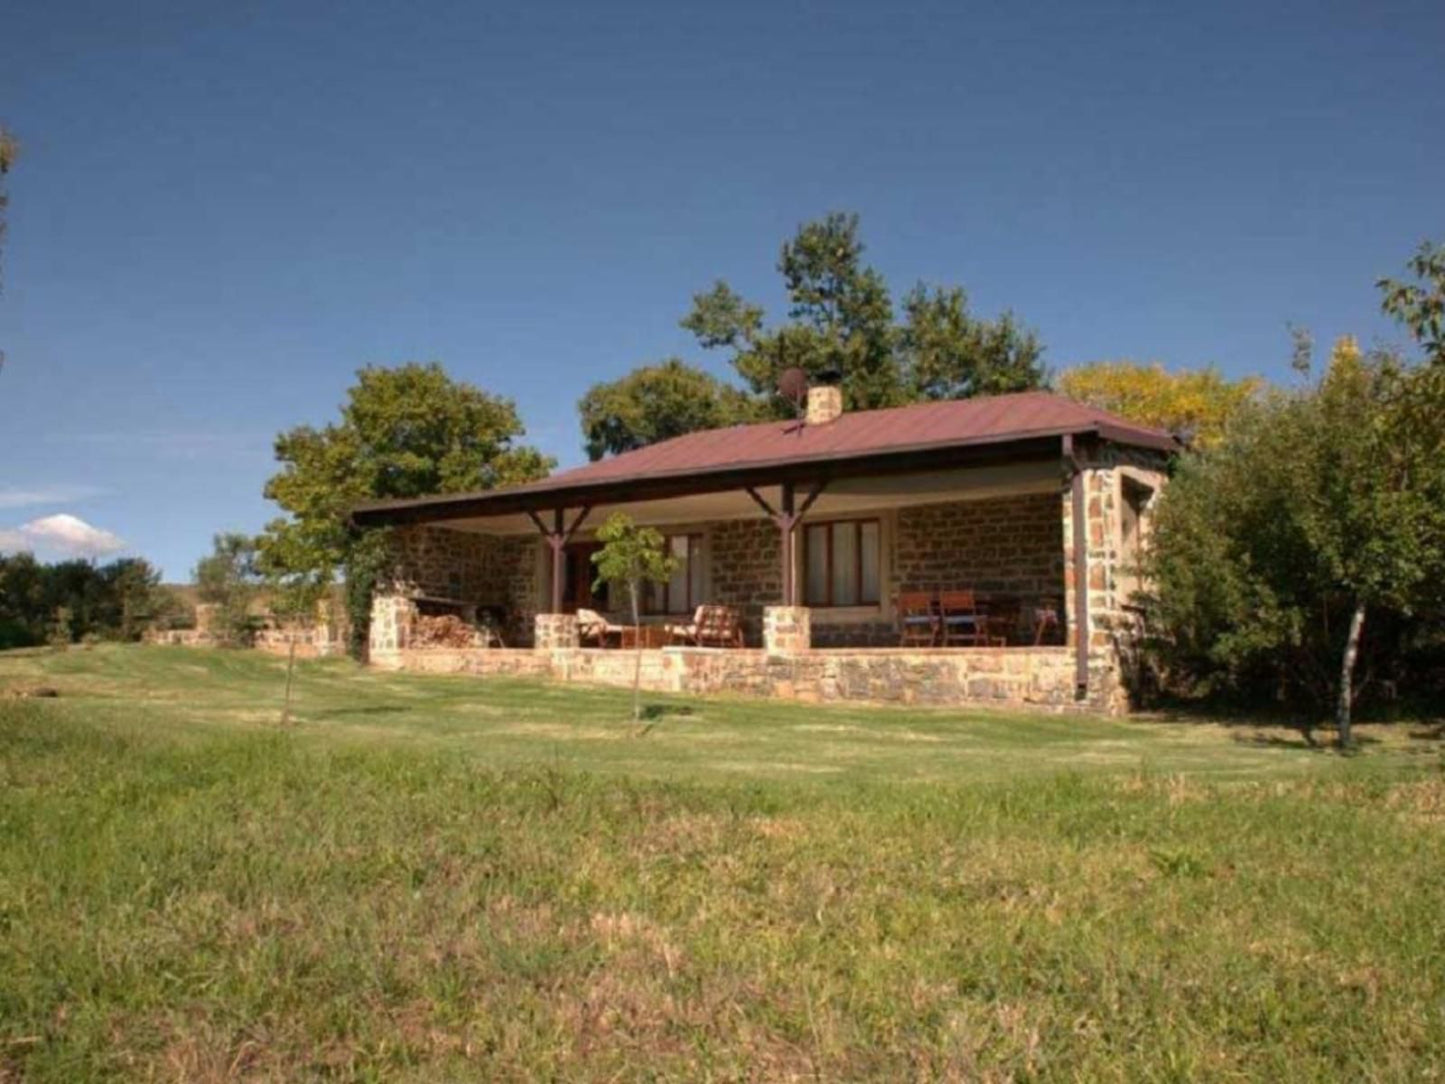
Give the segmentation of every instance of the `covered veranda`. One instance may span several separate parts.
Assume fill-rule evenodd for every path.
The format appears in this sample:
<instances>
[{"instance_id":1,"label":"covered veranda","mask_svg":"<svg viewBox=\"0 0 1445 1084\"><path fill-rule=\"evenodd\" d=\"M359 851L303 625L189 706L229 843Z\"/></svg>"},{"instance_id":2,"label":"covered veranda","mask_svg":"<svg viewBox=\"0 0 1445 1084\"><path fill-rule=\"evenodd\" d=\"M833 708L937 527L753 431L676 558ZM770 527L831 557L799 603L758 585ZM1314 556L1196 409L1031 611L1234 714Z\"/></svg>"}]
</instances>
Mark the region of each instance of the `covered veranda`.
<instances>
[{"instance_id":1,"label":"covered veranda","mask_svg":"<svg viewBox=\"0 0 1445 1084\"><path fill-rule=\"evenodd\" d=\"M394 527L400 552L396 574L376 601L371 657L379 665L479 673L541 673L569 680L631 681L632 671L607 644L645 645L644 683L666 691L736 691L819 699L876 699L912 702L1000 701L1101 707L1118 698L1106 619L1117 607L1112 591L1131 513L1136 523L1157 479L1158 456L1138 458L1093 418L1062 431L992 432L853 450L817 440L834 426L775 428L771 457L727 455L727 429L691 437L725 438L717 450L659 445L508 490L365 505L353 515L359 527ZM621 627L631 624L591 588L590 556L595 528L615 511L661 530L681 560L675 581L659 588L640 631L613 640L589 638L585 620L594 612ZM702 646L675 635L702 605L735 610L745 647ZM489 633L470 645L425 645L410 634L417 618L452 611L487 627Z\"/></svg>"}]
</instances>

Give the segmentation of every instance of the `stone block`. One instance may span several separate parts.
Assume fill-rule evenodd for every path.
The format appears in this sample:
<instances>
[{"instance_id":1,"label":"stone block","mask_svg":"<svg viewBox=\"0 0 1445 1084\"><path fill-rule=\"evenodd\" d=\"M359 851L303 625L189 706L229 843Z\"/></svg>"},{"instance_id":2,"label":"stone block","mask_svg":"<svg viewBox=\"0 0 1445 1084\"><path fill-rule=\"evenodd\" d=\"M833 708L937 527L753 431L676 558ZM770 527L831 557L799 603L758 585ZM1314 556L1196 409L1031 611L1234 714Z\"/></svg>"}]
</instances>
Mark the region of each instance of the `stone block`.
<instances>
[{"instance_id":1,"label":"stone block","mask_svg":"<svg viewBox=\"0 0 1445 1084\"><path fill-rule=\"evenodd\" d=\"M538 613L534 619L534 634L533 639L534 649L538 652L549 652L561 650L577 649L580 644L577 617L572 614Z\"/></svg>"}]
</instances>

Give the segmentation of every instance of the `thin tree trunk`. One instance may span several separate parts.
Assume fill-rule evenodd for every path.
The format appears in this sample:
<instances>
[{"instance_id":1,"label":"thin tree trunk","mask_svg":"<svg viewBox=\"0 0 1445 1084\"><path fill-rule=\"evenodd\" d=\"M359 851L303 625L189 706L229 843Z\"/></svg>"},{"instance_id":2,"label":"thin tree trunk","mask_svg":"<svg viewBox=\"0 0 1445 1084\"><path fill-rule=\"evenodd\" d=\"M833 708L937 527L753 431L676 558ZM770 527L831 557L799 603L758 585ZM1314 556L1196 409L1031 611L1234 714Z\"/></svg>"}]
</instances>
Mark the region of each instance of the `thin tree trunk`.
<instances>
[{"instance_id":1,"label":"thin tree trunk","mask_svg":"<svg viewBox=\"0 0 1445 1084\"><path fill-rule=\"evenodd\" d=\"M1366 613L1364 600L1358 600L1352 615L1341 667L1336 717L1338 740L1341 747L1347 748L1353 745L1351 731L1352 678L1358 652L1359 644Z\"/></svg>"},{"instance_id":2,"label":"thin tree trunk","mask_svg":"<svg viewBox=\"0 0 1445 1084\"><path fill-rule=\"evenodd\" d=\"M287 671L281 725L285 726L289 724L296 645L293 631L289 642Z\"/></svg>"},{"instance_id":3,"label":"thin tree trunk","mask_svg":"<svg viewBox=\"0 0 1445 1084\"><path fill-rule=\"evenodd\" d=\"M635 659L633 693L634 722L639 722L641 717L640 696L640 678L643 654L642 639L640 632L640 619L638 593L638 585L633 581L629 586L631 607L634 625Z\"/></svg>"}]
</instances>

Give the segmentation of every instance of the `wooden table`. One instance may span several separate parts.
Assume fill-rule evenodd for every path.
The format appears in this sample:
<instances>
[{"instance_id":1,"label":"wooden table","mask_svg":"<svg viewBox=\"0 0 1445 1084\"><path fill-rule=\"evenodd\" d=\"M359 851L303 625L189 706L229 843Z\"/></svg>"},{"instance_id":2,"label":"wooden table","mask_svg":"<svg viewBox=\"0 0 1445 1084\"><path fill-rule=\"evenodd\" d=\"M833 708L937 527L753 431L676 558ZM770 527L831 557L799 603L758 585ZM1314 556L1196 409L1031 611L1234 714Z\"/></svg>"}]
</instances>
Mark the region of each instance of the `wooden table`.
<instances>
[{"instance_id":1,"label":"wooden table","mask_svg":"<svg viewBox=\"0 0 1445 1084\"><path fill-rule=\"evenodd\" d=\"M639 647L646 649L656 649L668 645L670 637L665 626L658 624L647 624L640 626L622 626L619 637L619 647L626 649L635 649Z\"/></svg>"}]
</instances>

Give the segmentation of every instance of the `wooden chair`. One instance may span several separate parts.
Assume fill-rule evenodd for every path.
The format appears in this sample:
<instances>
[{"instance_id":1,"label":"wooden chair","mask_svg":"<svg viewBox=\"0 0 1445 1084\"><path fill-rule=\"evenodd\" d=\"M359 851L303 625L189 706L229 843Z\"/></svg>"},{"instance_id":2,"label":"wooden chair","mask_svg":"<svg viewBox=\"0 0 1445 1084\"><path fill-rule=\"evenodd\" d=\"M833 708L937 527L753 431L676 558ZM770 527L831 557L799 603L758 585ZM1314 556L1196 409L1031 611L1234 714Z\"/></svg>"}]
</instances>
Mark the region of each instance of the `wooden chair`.
<instances>
[{"instance_id":1,"label":"wooden chair","mask_svg":"<svg viewBox=\"0 0 1445 1084\"><path fill-rule=\"evenodd\" d=\"M576 612L578 624L578 638L580 644L606 648L609 637L621 638L624 627L610 623L603 615L589 609L579 608Z\"/></svg>"},{"instance_id":2,"label":"wooden chair","mask_svg":"<svg viewBox=\"0 0 1445 1084\"><path fill-rule=\"evenodd\" d=\"M1046 601L1035 605L1033 611L1034 647L1042 644L1046 631L1052 629L1061 634L1060 609L1055 603Z\"/></svg>"},{"instance_id":3,"label":"wooden chair","mask_svg":"<svg viewBox=\"0 0 1445 1084\"><path fill-rule=\"evenodd\" d=\"M940 628L933 595L929 592L900 592L898 602L900 646L937 646Z\"/></svg>"},{"instance_id":4,"label":"wooden chair","mask_svg":"<svg viewBox=\"0 0 1445 1084\"><path fill-rule=\"evenodd\" d=\"M971 590L952 590L939 592L938 611L942 645L949 646L956 643L977 646L988 646L987 614L979 607L975 592Z\"/></svg>"},{"instance_id":5,"label":"wooden chair","mask_svg":"<svg viewBox=\"0 0 1445 1084\"><path fill-rule=\"evenodd\" d=\"M744 644L740 617L735 610L726 606L706 604L698 606L690 625L667 625L667 633L676 640L696 646L735 647L742 648Z\"/></svg>"}]
</instances>

